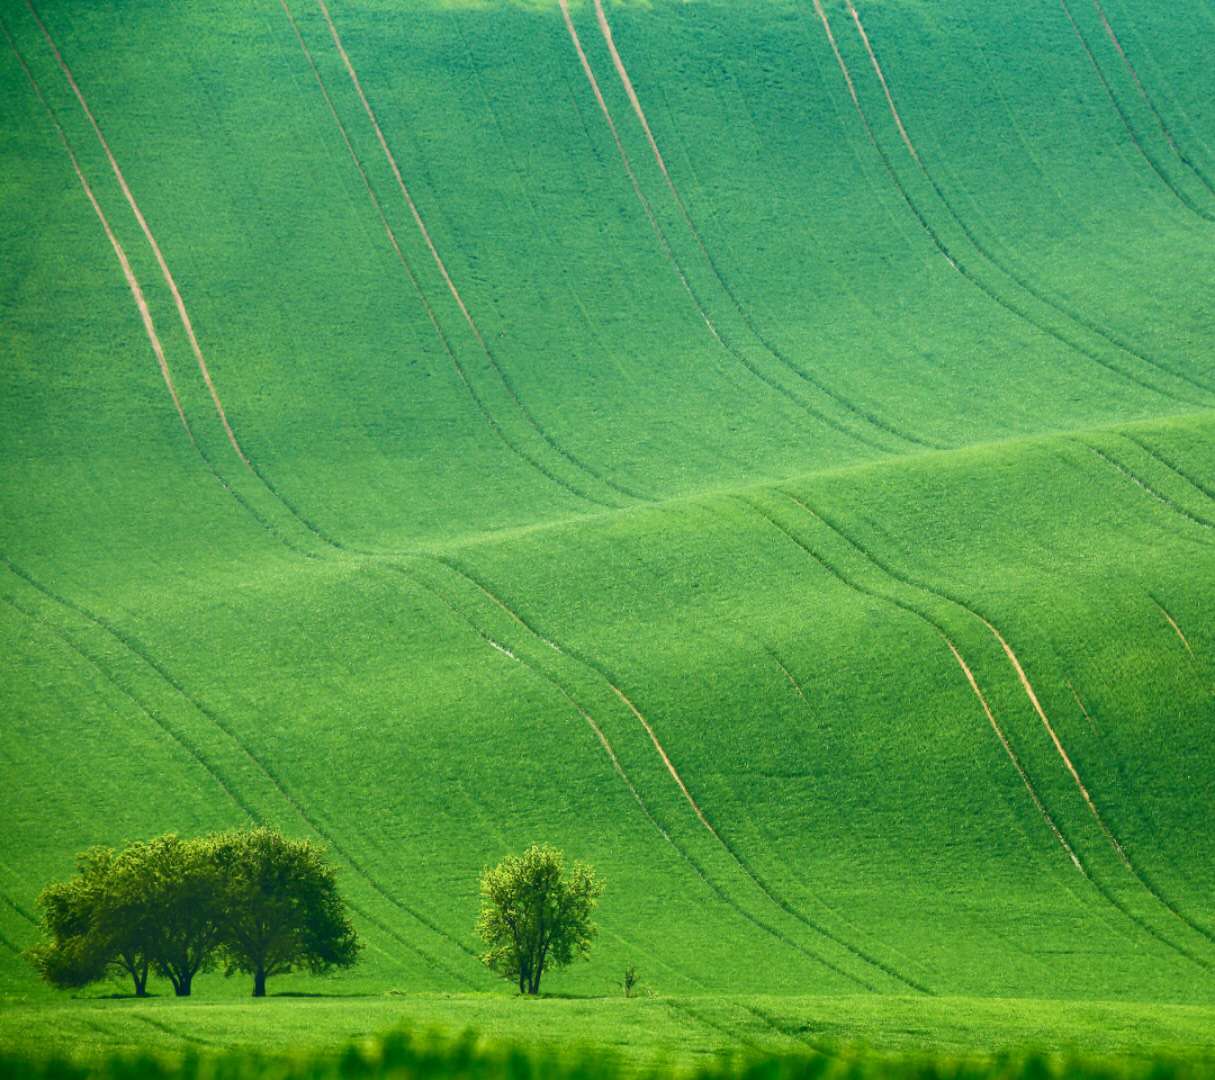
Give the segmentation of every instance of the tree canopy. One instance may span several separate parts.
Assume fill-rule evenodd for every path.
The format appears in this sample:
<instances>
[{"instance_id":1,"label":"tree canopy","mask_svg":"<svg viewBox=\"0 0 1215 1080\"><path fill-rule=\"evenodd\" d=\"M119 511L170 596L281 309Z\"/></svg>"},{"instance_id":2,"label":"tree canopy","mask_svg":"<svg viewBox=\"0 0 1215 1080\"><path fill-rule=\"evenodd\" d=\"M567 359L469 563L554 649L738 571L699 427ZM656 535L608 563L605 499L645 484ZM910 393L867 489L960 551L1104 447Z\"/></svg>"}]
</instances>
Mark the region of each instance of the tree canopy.
<instances>
[{"instance_id":1,"label":"tree canopy","mask_svg":"<svg viewBox=\"0 0 1215 1080\"><path fill-rule=\"evenodd\" d=\"M39 897L45 940L29 951L30 960L49 983L64 989L80 988L119 970L131 976L137 997L146 995L149 972L168 978L177 996L189 996L195 976L222 959L229 974L242 970L254 976L254 996L264 996L267 977L303 967L316 973L354 964L361 946L337 890L335 875L321 848L307 840L291 840L270 829L257 827L187 840L172 834L129 844L120 851L98 846L78 855L76 876L48 886Z\"/></svg>"},{"instance_id":2,"label":"tree canopy","mask_svg":"<svg viewBox=\"0 0 1215 1080\"><path fill-rule=\"evenodd\" d=\"M587 956L597 931L590 918L604 891L604 884L586 864L575 862L567 875L562 852L548 844L534 844L520 855L508 855L498 866L484 870L481 880L481 907L476 929L489 948L482 958L486 965L518 986L520 993L537 994L545 971Z\"/></svg>"}]
</instances>

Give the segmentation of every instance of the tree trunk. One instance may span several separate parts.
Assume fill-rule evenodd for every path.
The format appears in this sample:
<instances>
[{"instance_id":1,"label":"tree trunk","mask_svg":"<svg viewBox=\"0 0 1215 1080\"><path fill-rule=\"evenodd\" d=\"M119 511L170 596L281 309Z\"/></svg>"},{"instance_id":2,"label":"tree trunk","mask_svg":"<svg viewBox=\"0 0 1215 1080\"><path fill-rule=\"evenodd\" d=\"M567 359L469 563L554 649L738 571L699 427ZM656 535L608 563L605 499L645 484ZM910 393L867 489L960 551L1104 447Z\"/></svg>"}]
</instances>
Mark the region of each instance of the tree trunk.
<instances>
[{"instance_id":1,"label":"tree trunk","mask_svg":"<svg viewBox=\"0 0 1215 1080\"><path fill-rule=\"evenodd\" d=\"M172 979L175 996L180 997L190 996L191 992L192 974L184 973L178 978Z\"/></svg>"},{"instance_id":2,"label":"tree trunk","mask_svg":"<svg viewBox=\"0 0 1215 1080\"><path fill-rule=\"evenodd\" d=\"M259 967L254 973L254 978L253 997L262 997L266 996L266 980L267 976L265 970Z\"/></svg>"},{"instance_id":3,"label":"tree trunk","mask_svg":"<svg viewBox=\"0 0 1215 1080\"><path fill-rule=\"evenodd\" d=\"M142 998L148 996L146 987L147 979L147 972L145 968L143 971L135 970L131 972L134 981L135 997Z\"/></svg>"}]
</instances>

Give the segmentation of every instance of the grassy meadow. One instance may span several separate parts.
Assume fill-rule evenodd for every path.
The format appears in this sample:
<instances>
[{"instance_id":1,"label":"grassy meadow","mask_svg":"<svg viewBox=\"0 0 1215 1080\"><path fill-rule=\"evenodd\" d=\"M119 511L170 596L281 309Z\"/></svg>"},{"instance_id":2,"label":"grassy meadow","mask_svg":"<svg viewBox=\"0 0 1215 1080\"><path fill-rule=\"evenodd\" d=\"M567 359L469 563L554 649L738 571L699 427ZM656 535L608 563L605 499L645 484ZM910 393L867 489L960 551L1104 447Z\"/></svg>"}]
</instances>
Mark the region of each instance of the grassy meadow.
<instances>
[{"instance_id":1,"label":"grassy meadow","mask_svg":"<svg viewBox=\"0 0 1215 1080\"><path fill-rule=\"evenodd\" d=\"M0 1052L97 1060L109 1053L327 1050L402 1024L558 1054L574 1046L621 1054L624 1069L709 1067L721 1052L794 1055L830 1044L961 1058L1003 1052L1209 1059L1215 1050L1215 278L1215 76L1209 58L1215 11L1206 1L782 0L216 0L178 5L14 0L0 9L0 653ZM37 939L35 897L87 845L262 822L327 844L367 950L350 973L272 978L270 1002L247 1003L245 979L203 975L189 1003L123 1001L118 981L68 998L41 985L20 953ZM591 961L545 977L551 1000L520 1002L479 963L474 928L479 870L536 839L592 863L608 883ZM634 963L648 993L625 1002L616 984Z\"/></svg>"}]
</instances>

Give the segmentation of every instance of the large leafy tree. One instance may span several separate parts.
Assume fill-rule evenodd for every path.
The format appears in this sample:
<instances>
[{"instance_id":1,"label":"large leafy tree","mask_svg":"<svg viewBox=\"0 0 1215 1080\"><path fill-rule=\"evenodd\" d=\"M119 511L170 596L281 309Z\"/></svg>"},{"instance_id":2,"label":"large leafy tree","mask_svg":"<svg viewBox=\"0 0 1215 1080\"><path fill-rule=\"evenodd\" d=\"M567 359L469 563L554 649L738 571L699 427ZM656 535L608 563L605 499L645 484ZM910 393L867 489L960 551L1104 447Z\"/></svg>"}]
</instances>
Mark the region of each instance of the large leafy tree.
<instances>
[{"instance_id":1,"label":"large leafy tree","mask_svg":"<svg viewBox=\"0 0 1215 1080\"><path fill-rule=\"evenodd\" d=\"M336 967L350 967L356 961L361 945L337 890L334 870L325 860L323 849L308 840L291 840L272 829L263 827L220 834L212 839L212 852L223 884L220 947L229 974L239 971L253 975L253 996L265 996L267 978L303 967L317 975Z\"/></svg>"},{"instance_id":2,"label":"large leafy tree","mask_svg":"<svg viewBox=\"0 0 1215 1080\"><path fill-rule=\"evenodd\" d=\"M170 981L177 996L190 996L194 976L212 966L223 924L222 883L211 838L185 839L169 834L151 840L128 845L115 860L115 869L121 888L134 894L142 889L148 916L148 955L155 970Z\"/></svg>"},{"instance_id":3,"label":"large leafy tree","mask_svg":"<svg viewBox=\"0 0 1215 1080\"><path fill-rule=\"evenodd\" d=\"M587 956L596 930L590 918L605 887L588 865L576 863L565 873L563 854L548 844L533 845L520 855L508 855L498 866L484 870L481 880L481 907L476 929L489 948L482 958L490 968L518 985L520 993L537 994L544 971Z\"/></svg>"},{"instance_id":4,"label":"large leafy tree","mask_svg":"<svg viewBox=\"0 0 1215 1080\"><path fill-rule=\"evenodd\" d=\"M153 941L153 925L146 891L133 875L122 872L122 859L111 848L93 847L77 856L77 874L67 881L49 885L38 898L46 940L29 951L29 957L42 976L55 987L74 990L99 980L114 969L132 977L136 996L146 996Z\"/></svg>"}]
</instances>

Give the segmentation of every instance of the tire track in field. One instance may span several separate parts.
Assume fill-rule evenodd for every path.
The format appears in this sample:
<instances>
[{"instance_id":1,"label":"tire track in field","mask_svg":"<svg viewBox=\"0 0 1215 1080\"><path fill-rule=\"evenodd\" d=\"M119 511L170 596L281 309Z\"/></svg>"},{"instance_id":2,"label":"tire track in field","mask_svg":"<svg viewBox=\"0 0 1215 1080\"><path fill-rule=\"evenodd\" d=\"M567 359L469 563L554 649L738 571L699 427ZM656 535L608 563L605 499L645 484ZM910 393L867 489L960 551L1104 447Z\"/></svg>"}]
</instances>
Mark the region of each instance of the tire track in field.
<instances>
[{"instance_id":1,"label":"tire track in field","mask_svg":"<svg viewBox=\"0 0 1215 1080\"><path fill-rule=\"evenodd\" d=\"M1215 194L1215 187L1205 173L1182 149L1143 83L1135 66L1128 55L1110 21L1100 0L1093 0L1094 6L1102 24L1110 40L1127 70L1138 92L1154 116L1168 144L1178 158L1212 194Z\"/></svg>"},{"instance_id":2,"label":"tire track in field","mask_svg":"<svg viewBox=\"0 0 1215 1080\"><path fill-rule=\"evenodd\" d=\"M261 815L238 794L230 782L196 745L171 727L163 718L120 682L110 669L73 639L68 632L44 619L9 596L0 595L0 600L32 623L48 631L111 685L156 727L200 766L233 802L254 822L262 824Z\"/></svg>"},{"instance_id":3,"label":"tire track in field","mask_svg":"<svg viewBox=\"0 0 1215 1080\"><path fill-rule=\"evenodd\" d=\"M355 872L381 898L468 956L476 956L475 951L440 927L427 916L392 895L369 872L334 836L311 815L272 768L237 735L234 729L217 713L188 691L135 637L120 630L105 618L64 596L36 579L1 552L0 563L38 592L59 606L74 613L104 632L166 683L199 714L231 741L241 753L271 784L283 799ZM460 982L475 988L476 984L461 973L432 958L417 946L377 922L390 936L441 970L445 970Z\"/></svg>"},{"instance_id":4,"label":"tire track in field","mask_svg":"<svg viewBox=\"0 0 1215 1080\"><path fill-rule=\"evenodd\" d=\"M781 943L846 980L873 992L878 992L876 987L791 938L778 928L771 926L747 910L710 878L699 862L669 831L658 819L624 768L609 739L593 716L559 680L496 640L484 631L463 611L436 588L396 564L385 564L385 568L401 574L432 595L488 645L520 665L559 693L588 725L610 761L619 779L623 782L647 820L710 891L744 920ZM530 628L528 623L516 615L514 620L541 641L547 640ZM447 567L469 580L468 576L445 562ZM837 940L829 934L823 934L831 940Z\"/></svg>"},{"instance_id":5,"label":"tire track in field","mask_svg":"<svg viewBox=\"0 0 1215 1080\"><path fill-rule=\"evenodd\" d=\"M342 120L321 73L286 0L278 0L317 84L327 109L339 132L342 141L358 173L395 256L426 315L461 384L494 434L510 451L552 483L584 500L600 506L612 506L568 484L555 475L507 435L473 384L450 339L440 323L432 305L422 289L420 282L402 247L371 181L365 165L355 148L346 126Z\"/></svg>"},{"instance_id":6,"label":"tire track in field","mask_svg":"<svg viewBox=\"0 0 1215 1080\"><path fill-rule=\"evenodd\" d=\"M969 686L979 702L988 721L1047 828L1082 876L1091 880L1087 870L1040 797L1010 740L995 716L971 669L943 626L933 618L908 603L870 588L847 576L758 505L740 496L739 501L774 528L831 576L858 594L890 604L922 621L943 639L960 668ZM816 518L817 514L794 496L782 491L785 496Z\"/></svg>"},{"instance_id":7,"label":"tire track in field","mask_svg":"<svg viewBox=\"0 0 1215 1080\"><path fill-rule=\"evenodd\" d=\"M846 4L871 65L884 93L890 113L905 146L919 170L950 216L979 255L1029 295L1077 325L1103 339L1118 350L1163 374L1184 382L1194 389L1209 396L1211 389L1182 372L1178 371L1136 348L1124 339L1071 307L1048 294L1015 269L982 241L944 193L935 176L928 168L908 132L881 63L865 29L858 10L852 0L846 0ZM1127 376L1121 369L1105 364L1108 369ZM1176 400L1189 400L1168 394ZM1148 386L1163 395L1163 390ZM853 98L859 109L859 98ZM1204 404L1190 400L1190 404Z\"/></svg>"},{"instance_id":8,"label":"tire track in field","mask_svg":"<svg viewBox=\"0 0 1215 1080\"><path fill-rule=\"evenodd\" d=\"M100 144L126 200L154 256L173 299L180 321L188 339L216 411L232 448L245 466L251 468L250 462L240 444L225 411L212 378L181 293L159 245L128 184L121 168L70 68L34 5L33 0L26 0L26 5L42 33L72 91Z\"/></svg>"},{"instance_id":9,"label":"tire track in field","mask_svg":"<svg viewBox=\"0 0 1215 1080\"><path fill-rule=\"evenodd\" d=\"M648 198L644 193L618 129L572 19L568 0L558 0L566 29L599 109L606 123L634 194L645 215L665 257L714 341L735 361L772 390L823 424L879 452L888 453L887 449L845 426L800 398L760 369L722 334L684 270Z\"/></svg>"},{"instance_id":10,"label":"tire track in field","mask_svg":"<svg viewBox=\"0 0 1215 1080\"><path fill-rule=\"evenodd\" d=\"M922 448L943 449L943 445L913 435L855 404L794 362L760 330L730 285L704 240L666 163L623 59L615 43L610 23L601 0L593 0L599 28L622 86L630 103L670 194L688 231L715 279L750 332L766 352L797 377L815 388L859 420L869 424L900 440Z\"/></svg>"},{"instance_id":11,"label":"tire track in field","mask_svg":"<svg viewBox=\"0 0 1215 1080\"><path fill-rule=\"evenodd\" d=\"M25 0L101 145L131 209L154 254L174 298L174 303L211 396L230 442L243 463L277 502L322 542L334 547L341 546L306 517L270 483L253 460L248 457L240 446L223 410L185 306L164 256L137 204L118 163L70 69L30 0ZM190 428L172 382L166 375L166 381L175 405L193 445L216 480L262 525L290 547L294 547L225 480ZM129 283L134 281L133 292L142 317L148 307L132 271ZM86 192L90 190L64 134L63 140ZM62 131L57 117L30 76L37 93L49 112L57 128ZM160 362L163 353L157 336L152 344ZM145 328L152 333L150 312L145 321ZM15 52L16 47L6 27L5 32ZM18 51L18 58L29 73L24 61ZM167 372L167 361L161 371Z\"/></svg>"},{"instance_id":12,"label":"tire track in field","mask_svg":"<svg viewBox=\"0 0 1215 1080\"><path fill-rule=\"evenodd\" d=\"M31 925L35 926L39 925L39 920L26 909L15 901L6 893L0 892L0 901L6 906L16 913L19 918Z\"/></svg>"},{"instance_id":13,"label":"tire track in field","mask_svg":"<svg viewBox=\"0 0 1215 1080\"><path fill-rule=\"evenodd\" d=\"M1149 594L1150 598L1181 642L1190 656L1194 656L1194 651L1186 636L1175 619L1159 600L1153 595Z\"/></svg>"},{"instance_id":14,"label":"tire track in field","mask_svg":"<svg viewBox=\"0 0 1215 1080\"><path fill-rule=\"evenodd\" d=\"M767 900L786 914L863 962L882 971L889 977L920 993L931 994L929 989L834 933L793 906L773 889L769 883L713 824L696 800L664 747L651 723L618 684L619 680L596 660L559 644L546 636L497 595L473 573L449 557L441 557L436 561L476 588L534 638L555 651L571 658L602 681L642 726L660 759L698 820L728 857ZM496 648L502 648L487 638Z\"/></svg>"},{"instance_id":15,"label":"tire track in field","mask_svg":"<svg viewBox=\"0 0 1215 1080\"><path fill-rule=\"evenodd\" d=\"M487 361L520 414L546 445L575 469L630 499L639 497L620 487L608 477L584 462L556 441L522 400L515 387L486 340L449 271L414 200L348 53L325 0L316 0L334 45L392 173L401 196L443 281ZM616 508L614 504L590 495L559 479L541 467L541 473L578 497L601 506ZM537 463L507 442L512 449L538 468ZM343 127L343 138L353 155L353 149ZM460 368L462 380L471 391L471 384ZM327 102L336 120L337 114L326 92ZM359 168L370 191L367 175L360 164ZM478 400L483 413L489 418L488 409ZM496 421L491 420L491 426L500 431ZM411 279L420 293L413 274L409 271ZM303 40L296 27L296 34L303 46ZM447 344L447 349L454 361L454 353ZM313 63L313 69L320 81L319 73ZM437 321L428 310L432 323Z\"/></svg>"},{"instance_id":16,"label":"tire track in field","mask_svg":"<svg viewBox=\"0 0 1215 1080\"><path fill-rule=\"evenodd\" d=\"M1116 95L1096 56L1080 28L1066 0L1060 0L1060 4L1107 97L1117 113L1135 148L1157 177L1186 209L1206 222L1215 222L1215 215L1199 207L1167 174L1154 155L1147 149L1133 125L1123 105ZM1120 53L1122 47L1117 46Z\"/></svg>"},{"instance_id":17,"label":"tire track in field","mask_svg":"<svg viewBox=\"0 0 1215 1080\"><path fill-rule=\"evenodd\" d=\"M761 646L781 671L801 700L808 704L808 699L800 683L773 648L761 641Z\"/></svg>"},{"instance_id":18,"label":"tire track in field","mask_svg":"<svg viewBox=\"0 0 1215 1080\"><path fill-rule=\"evenodd\" d=\"M88 200L98 218L119 262L125 279L139 313L144 329L157 361L161 374L181 423L192 443L197 444L181 404L159 336L156 331L149 306L123 246L116 236L83 171L65 131L57 115L44 94L4 20L0 16L0 28L37 98L47 113Z\"/></svg>"},{"instance_id":19,"label":"tire track in field","mask_svg":"<svg viewBox=\"0 0 1215 1080\"><path fill-rule=\"evenodd\" d=\"M1099 448L1089 443L1078 440L1079 445L1084 446L1108 466L1145 492L1148 496L1178 515L1203 529L1215 529L1215 523L1191 512L1179 503L1158 490L1122 463Z\"/></svg>"},{"instance_id":20,"label":"tire track in field","mask_svg":"<svg viewBox=\"0 0 1215 1080\"><path fill-rule=\"evenodd\" d=\"M956 597L898 572L874 555L826 517L792 494L782 491L784 495L803 509L806 513L836 534L867 560L890 578L927 595L932 595L957 607L982 623L1001 646L1034 710L1042 722L1056 750L1077 786L1087 807L1124 868L1136 883L1163 908L1196 933L1215 944L1215 937L1183 913L1133 862L1100 813L1048 718L1018 657L1003 635L991 621ZM1131 912L1094 878L1069 845L1069 850L1078 867L1104 898L1149 935L1206 970L1215 970L1215 966L1165 936Z\"/></svg>"},{"instance_id":21,"label":"tire track in field","mask_svg":"<svg viewBox=\"0 0 1215 1080\"><path fill-rule=\"evenodd\" d=\"M1154 460L1185 481L1208 500L1215 503L1215 489L1208 486L1200 479L1178 465L1176 461L1164 455L1158 448L1151 445L1129 432L1121 431L1120 436L1138 447Z\"/></svg>"}]
</instances>

